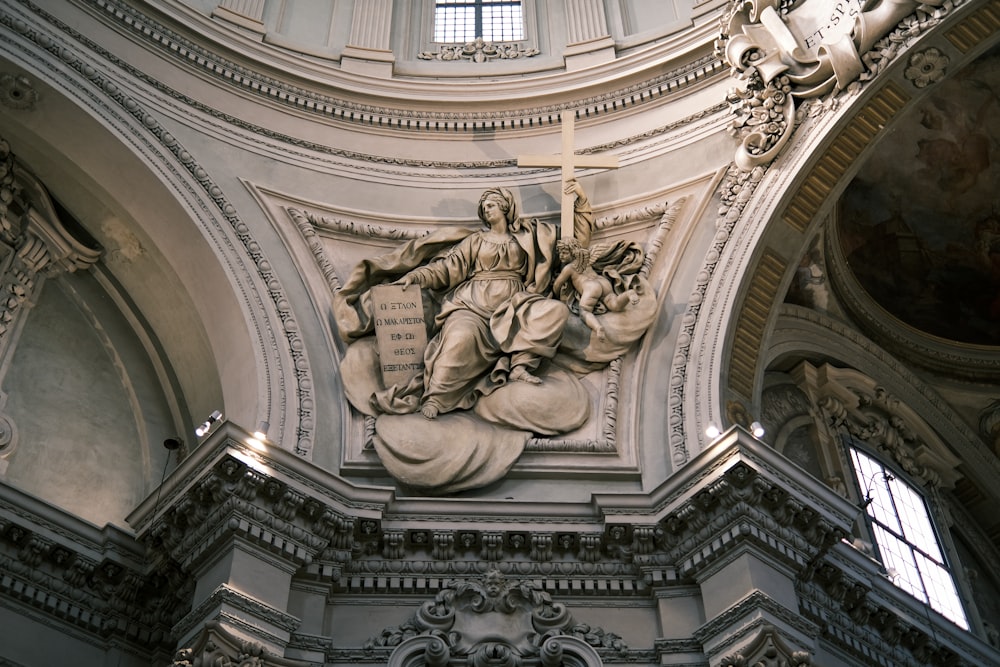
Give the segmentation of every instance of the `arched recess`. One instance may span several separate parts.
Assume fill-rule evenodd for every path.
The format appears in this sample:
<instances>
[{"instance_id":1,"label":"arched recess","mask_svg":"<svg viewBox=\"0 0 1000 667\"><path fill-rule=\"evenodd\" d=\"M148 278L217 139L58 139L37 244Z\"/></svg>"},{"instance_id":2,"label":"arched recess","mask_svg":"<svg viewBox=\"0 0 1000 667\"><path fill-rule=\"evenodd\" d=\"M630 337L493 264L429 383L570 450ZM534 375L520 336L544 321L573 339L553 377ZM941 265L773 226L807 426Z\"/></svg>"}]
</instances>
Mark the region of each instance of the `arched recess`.
<instances>
[{"instance_id":1,"label":"arched recess","mask_svg":"<svg viewBox=\"0 0 1000 667\"><path fill-rule=\"evenodd\" d=\"M766 364L765 343L776 332L780 306L802 256L866 156L879 148L879 141L892 127L892 121L928 93L926 85L908 71L911 54L933 48L949 57L948 75L953 75L1000 40L1000 33L994 28L981 28L983 7L969 3L922 27L918 37L897 46L891 60L886 56L875 72L836 95L813 102L798 114L796 129L776 159L723 184L741 194L726 202L727 213L720 217L714 249L705 257L704 279L692 296L687 315L690 341L684 363L673 370L676 390L670 402L684 405L684 424L671 423L671 444L675 463L683 463L706 443L701 435L709 424L720 427L753 419L760 411L760 396Z\"/></svg>"},{"instance_id":2,"label":"arched recess","mask_svg":"<svg viewBox=\"0 0 1000 667\"><path fill-rule=\"evenodd\" d=\"M1000 491L990 481L1000 474L1000 463L980 437L939 395L935 390L893 356L866 337L844 323L812 310L792 305L780 306L774 332L761 356L764 367L770 372L795 373L804 360L816 368L825 365L848 369L863 369L866 376L874 378L901 407L898 411L920 439L940 449L942 457L954 457L962 461L962 474L989 493L994 502L1000 501Z\"/></svg>"},{"instance_id":3,"label":"arched recess","mask_svg":"<svg viewBox=\"0 0 1000 667\"><path fill-rule=\"evenodd\" d=\"M761 357L766 370L761 398L761 419L768 431L764 439L859 507L854 546L886 567L887 554L873 552L871 534L861 522L879 479L861 478L853 469L849 447L861 447L925 499L973 630L988 638L998 621L992 593L1000 584L994 575L1000 554L995 536L997 524L995 508L1000 496L994 480L1000 472L1000 462L974 428L928 381L889 352L845 322L815 310L787 303L780 307L774 331ZM797 429L796 438L787 435Z\"/></svg>"},{"instance_id":4,"label":"arched recess","mask_svg":"<svg viewBox=\"0 0 1000 667\"><path fill-rule=\"evenodd\" d=\"M169 131L166 120L148 101L129 95L129 71L117 68L97 46L84 40L69 42L76 35L64 26L46 24L26 13L13 31L0 34L0 68L34 90L32 106L16 109L0 107L4 136L17 156L105 249L109 274L141 315L173 373L184 402L177 418L190 447L197 444L191 428L215 409L250 430L263 420L270 423L269 439L306 456L311 452L312 436L308 362L281 284L268 262L264 251L212 175L199 164L198 146L185 146Z\"/></svg>"}]
</instances>

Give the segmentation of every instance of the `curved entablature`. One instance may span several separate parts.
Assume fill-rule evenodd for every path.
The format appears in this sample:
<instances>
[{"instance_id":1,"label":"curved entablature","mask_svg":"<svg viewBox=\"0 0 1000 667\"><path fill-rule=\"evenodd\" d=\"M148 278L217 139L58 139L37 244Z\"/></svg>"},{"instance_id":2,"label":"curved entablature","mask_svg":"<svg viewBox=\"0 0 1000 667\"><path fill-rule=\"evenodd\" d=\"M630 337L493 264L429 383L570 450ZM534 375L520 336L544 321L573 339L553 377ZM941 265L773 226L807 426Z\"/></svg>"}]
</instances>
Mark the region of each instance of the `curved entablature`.
<instances>
[{"instance_id":1,"label":"curved entablature","mask_svg":"<svg viewBox=\"0 0 1000 667\"><path fill-rule=\"evenodd\" d=\"M85 2L81 5L143 45L238 92L291 108L301 113L347 124L405 131L460 133L501 132L545 127L557 122L559 114L571 108L582 118L611 117L698 90L708 82L719 80L726 68L713 51L716 22L705 19L698 27L684 31L681 45L666 41L579 71L562 70L532 77L516 70L503 75L453 80L438 75L397 77L368 76L317 63L316 59L289 57L288 52L245 37L191 10L167 4L155 15L143 13L121 1ZM184 20L193 23L197 28L182 28Z\"/></svg>"}]
</instances>

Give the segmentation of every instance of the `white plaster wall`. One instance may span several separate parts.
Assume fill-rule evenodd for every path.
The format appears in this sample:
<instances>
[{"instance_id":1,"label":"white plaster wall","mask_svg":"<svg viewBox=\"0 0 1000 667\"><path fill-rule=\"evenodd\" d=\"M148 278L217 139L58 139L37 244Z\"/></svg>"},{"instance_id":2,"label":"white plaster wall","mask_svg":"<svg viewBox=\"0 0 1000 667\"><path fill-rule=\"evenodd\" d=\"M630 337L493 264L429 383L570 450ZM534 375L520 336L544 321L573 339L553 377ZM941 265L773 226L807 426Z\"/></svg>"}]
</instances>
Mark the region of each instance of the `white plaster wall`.
<instances>
[{"instance_id":1,"label":"white plaster wall","mask_svg":"<svg viewBox=\"0 0 1000 667\"><path fill-rule=\"evenodd\" d=\"M168 451L162 445L163 439L177 435L164 391L143 345L106 292L85 272L45 282L36 306L26 312L26 322L2 385L7 397L6 411L17 428L18 442L8 461L4 482L52 503L98 526L110 523L125 527L124 518L160 479Z\"/></svg>"}]
</instances>

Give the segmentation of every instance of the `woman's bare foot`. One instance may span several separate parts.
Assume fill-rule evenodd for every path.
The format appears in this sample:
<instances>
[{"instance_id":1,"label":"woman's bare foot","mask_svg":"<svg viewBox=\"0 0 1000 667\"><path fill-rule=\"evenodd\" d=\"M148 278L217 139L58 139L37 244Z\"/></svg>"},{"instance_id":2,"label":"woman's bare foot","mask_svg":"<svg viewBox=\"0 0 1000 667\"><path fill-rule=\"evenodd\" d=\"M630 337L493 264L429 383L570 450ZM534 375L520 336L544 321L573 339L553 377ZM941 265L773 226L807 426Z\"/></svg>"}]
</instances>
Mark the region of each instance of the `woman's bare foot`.
<instances>
[{"instance_id":1,"label":"woman's bare foot","mask_svg":"<svg viewBox=\"0 0 1000 667\"><path fill-rule=\"evenodd\" d=\"M426 418L432 420L436 418L439 413L439 409L436 405L432 404L425 404L421 410L422 415Z\"/></svg>"},{"instance_id":2,"label":"woman's bare foot","mask_svg":"<svg viewBox=\"0 0 1000 667\"><path fill-rule=\"evenodd\" d=\"M509 378L512 381L519 381L537 385L542 384L542 380L532 374L523 366L516 366L510 371Z\"/></svg>"}]
</instances>

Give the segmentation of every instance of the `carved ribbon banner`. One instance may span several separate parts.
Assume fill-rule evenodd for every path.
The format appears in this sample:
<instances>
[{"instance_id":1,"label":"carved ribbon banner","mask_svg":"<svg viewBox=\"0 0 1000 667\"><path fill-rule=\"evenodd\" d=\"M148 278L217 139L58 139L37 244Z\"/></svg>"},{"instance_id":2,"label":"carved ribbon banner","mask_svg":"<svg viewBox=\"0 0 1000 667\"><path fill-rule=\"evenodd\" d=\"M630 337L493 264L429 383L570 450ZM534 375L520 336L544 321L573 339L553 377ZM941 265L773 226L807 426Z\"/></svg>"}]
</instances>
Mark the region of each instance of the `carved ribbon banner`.
<instances>
[{"instance_id":1,"label":"carved ribbon banner","mask_svg":"<svg viewBox=\"0 0 1000 667\"><path fill-rule=\"evenodd\" d=\"M747 83L745 89L731 93L729 99L737 116L732 126L743 137L735 161L740 169L747 171L772 161L787 141L794 127L794 98L803 99L819 97L845 89L867 69L863 56L884 36L919 7L928 9L942 5L945 0L839 0L835 2L796 2L788 9L781 0L743 0L733 3L718 46L721 55L729 64L736 76Z\"/></svg>"}]
</instances>

